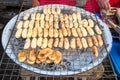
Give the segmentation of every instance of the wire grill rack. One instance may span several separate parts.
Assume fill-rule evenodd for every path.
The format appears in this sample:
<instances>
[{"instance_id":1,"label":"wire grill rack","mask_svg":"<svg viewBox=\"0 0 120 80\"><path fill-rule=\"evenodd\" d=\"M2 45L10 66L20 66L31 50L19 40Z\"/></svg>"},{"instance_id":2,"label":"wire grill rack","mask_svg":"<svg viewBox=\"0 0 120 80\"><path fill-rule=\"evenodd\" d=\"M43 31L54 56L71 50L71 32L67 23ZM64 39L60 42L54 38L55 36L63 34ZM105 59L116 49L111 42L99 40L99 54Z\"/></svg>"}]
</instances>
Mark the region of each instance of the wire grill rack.
<instances>
[{"instance_id":1,"label":"wire grill rack","mask_svg":"<svg viewBox=\"0 0 120 80\"><path fill-rule=\"evenodd\" d=\"M92 80L90 79L95 80L99 79L102 80L107 80L109 77L109 80L114 80L116 79L116 75L114 74L114 70L112 70L111 62L108 56L107 59L104 60L103 63L93 69L92 69L89 71L84 73L71 76L62 76L58 77L54 76L42 75L38 74L28 71L27 70L22 68L15 63L6 55L5 51L4 51L1 59L0 74L1 79L4 80L58 80L56 79L65 80L71 80L75 79L76 80L78 79L82 80L80 79ZM23 6L21 6L20 13L21 11Z\"/></svg>"}]
</instances>

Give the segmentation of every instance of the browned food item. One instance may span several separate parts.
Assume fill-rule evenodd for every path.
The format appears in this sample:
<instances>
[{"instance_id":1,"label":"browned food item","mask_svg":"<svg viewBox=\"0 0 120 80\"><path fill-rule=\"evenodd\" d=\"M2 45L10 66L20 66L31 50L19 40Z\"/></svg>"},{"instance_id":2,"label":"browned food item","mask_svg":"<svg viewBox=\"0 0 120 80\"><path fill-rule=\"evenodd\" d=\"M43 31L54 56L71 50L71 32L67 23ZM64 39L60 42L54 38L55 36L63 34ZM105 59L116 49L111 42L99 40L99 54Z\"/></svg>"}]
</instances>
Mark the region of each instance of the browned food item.
<instances>
[{"instance_id":1,"label":"browned food item","mask_svg":"<svg viewBox=\"0 0 120 80\"><path fill-rule=\"evenodd\" d=\"M27 56L27 55L26 51L23 50L19 52L18 55L18 61L20 62L24 62L26 60Z\"/></svg>"},{"instance_id":2,"label":"browned food item","mask_svg":"<svg viewBox=\"0 0 120 80\"><path fill-rule=\"evenodd\" d=\"M82 32L80 28L77 28L77 32L79 37L80 37L84 36L82 34Z\"/></svg>"},{"instance_id":3,"label":"browned food item","mask_svg":"<svg viewBox=\"0 0 120 80\"><path fill-rule=\"evenodd\" d=\"M90 27L94 27L94 21L92 19L88 19L88 23Z\"/></svg>"},{"instance_id":4,"label":"browned food item","mask_svg":"<svg viewBox=\"0 0 120 80\"><path fill-rule=\"evenodd\" d=\"M73 28L73 22L69 22L69 27L72 28Z\"/></svg>"},{"instance_id":5,"label":"browned food item","mask_svg":"<svg viewBox=\"0 0 120 80\"><path fill-rule=\"evenodd\" d=\"M60 15L60 22L64 22L64 17L62 13Z\"/></svg>"},{"instance_id":6,"label":"browned food item","mask_svg":"<svg viewBox=\"0 0 120 80\"><path fill-rule=\"evenodd\" d=\"M78 37L78 35L76 29L77 28L72 28L72 34L74 37Z\"/></svg>"},{"instance_id":7,"label":"browned food item","mask_svg":"<svg viewBox=\"0 0 120 80\"><path fill-rule=\"evenodd\" d=\"M19 21L17 24L16 28L18 29L22 29L23 25L23 21Z\"/></svg>"},{"instance_id":8,"label":"browned food item","mask_svg":"<svg viewBox=\"0 0 120 80\"><path fill-rule=\"evenodd\" d=\"M59 27L58 21L55 21L54 24L54 28L58 29Z\"/></svg>"},{"instance_id":9,"label":"browned food item","mask_svg":"<svg viewBox=\"0 0 120 80\"><path fill-rule=\"evenodd\" d=\"M36 60L36 51L33 49L31 49L28 54L27 59L28 64L34 64Z\"/></svg>"},{"instance_id":10,"label":"browned food item","mask_svg":"<svg viewBox=\"0 0 120 80\"><path fill-rule=\"evenodd\" d=\"M96 37L97 36L92 36L93 44L96 46L98 46L98 41Z\"/></svg>"},{"instance_id":11,"label":"browned food item","mask_svg":"<svg viewBox=\"0 0 120 80\"><path fill-rule=\"evenodd\" d=\"M82 20L83 27L87 27L88 25L88 21L85 19Z\"/></svg>"},{"instance_id":12,"label":"browned food item","mask_svg":"<svg viewBox=\"0 0 120 80\"><path fill-rule=\"evenodd\" d=\"M39 37L37 41L37 46L40 47L41 47L43 38L41 37Z\"/></svg>"},{"instance_id":13,"label":"browned food item","mask_svg":"<svg viewBox=\"0 0 120 80\"><path fill-rule=\"evenodd\" d=\"M86 37L87 36L87 32L85 28L83 27L80 28L83 36Z\"/></svg>"},{"instance_id":14,"label":"browned food item","mask_svg":"<svg viewBox=\"0 0 120 80\"><path fill-rule=\"evenodd\" d=\"M76 13L74 13L72 14L73 20L74 23L75 21L76 23L77 19Z\"/></svg>"},{"instance_id":15,"label":"browned food item","mask_svg":"<svg viewBox=\"0 0 120 80\"><path fill-rule=\"evenodd\" d=\"M56 10L56 13L59 14L61 13L61 10L59 6Z\"/></svg>"},{"instance_id":16,"label":"browned food item","mask_svg":"<svg viewBox=\"0 0 120 80\"><path fill-rule=\"evenodd\" d=\"M72 38L70 42L70 47L73 49L77 48L76 47L76 43L75 38Z\"/></svg>"},{"instance_id":17,"label":"browned food item","mask_svg":"<svg viewBox=\"0 0 120 80\"><path fill-rule=\"evenodd\" d=\"M68 35L67 30L65 27L62 27L62 32L63 36L67 36Z\"/></svg>"},{"instance_id":18,"label":"browned food item","mask_svg":"<svg viewBox=\"0 0 120 80\"><path fill-rule=\"evenodd\" d=\"M36 63L39 64L42 62L37 58L36 59Z\"/></svg>"},{"instance_id":19,"label":"browned food item","mask_svg":"<svg viewBox=\"0 0 120 80\"><path fill-rule=\"evenodd\" d=\"M44 37L48 37L49 31L48 33L48 28L44 28Z\"/></svg>"},{"instance_id":20,"label":"browned food item","mask_svg":"<svg viewBox=\"0 0 120 80\"><path fill-rule=\"evenodd\" d=\"M91 37L87 37L87 42L89 47L92 47L93 45L92 38Z\"/></svg>"},{"instance_id":21,"label":"browned food item","mask_svg":"<svg viewBox=\"0 0 120 80\"><path fill-rule=\"evenodd\" d=\"M31 28L31 30L34 26L35 20L31 20L30 22L29 20L29 28Z\"/></svg>"},{"instance_id":22,"label":"browned food item","mask_svg":"<svg viewBox=\"0 0 120 80\"><path fill-rule=\"evenodd\" d=\"M53 18L53 14L51 14L50 17L49 22L53 22L54 16Z\"/></svg>"},{"instance_id":23,"label":"browned food item","mask_svg":"<svg viewBox=\"0 0 120 80\"><path fill-rule=\"evenodd\" d=\"M79 21L81 21L81 15L78 11L76 14L78 22Z\"/></svg>"},{"instance_id":24,"label":"browned food item","mask_svg":"<svg viewBox=\"0 0 120 80\"><path fill-rule=\"evenodd\" d=\"M46 21L42 20L40 22L40 27L43 28L45 27L45 22Z\"/></svg>"},{"instance_id":25,"label":"browned food item","mask_svg":"<svg viewBox=\"0 0 120 80\"><path fill-rule=\"evenodd\" d=\"M95 46L92 47L93 55L96 57L100 56L99 55L98 48Z\"/></svg>"},{"instance_id":26,"label":"browned food item","mask_svg":"<svg viewBox=\"0 0 120 80\"><path fill-rule=\"evenodd\" d=\"M65 29L67 29L68 36L71 36L71 31L69 27Z\"/></svg>"},{"instance_id":27,"label":"browned food item","mask_svg":"<svg viewBox=\"0 0 120 80\"><path fill-rule=\"evenodd\" d=\"M45 15L45 20L48 21L49 21L50 17L50 15L48 14Z\"/></svg>"},{"instance_id":28,"label":"browned food item","mask_svg":"<svg viewBox=\"0 0 120 80\"><path fill-rule=\"evenodd\" d=\"M62 38L63 38L63 34L61 29L59 29L59 37Z\"/></svg>"},{"instance_id":29,"label":"browned food item","mask_svg":"<svg viewBox=\"0 0 120 80\"><path fill-rule=\"evenodd\" d=\"M62 28L66 27L65 26L65 23L63 22L60 23Z\"/></svg>"},{"instance_id":30,"label":"browned food item","mask_svg":"<svg viewBox=\"0 0 120 80\"><path fill-rule=\"evenodd\" d=\"M61 37L58 45L58 47L63 48L64 39L62 38Z\"/></svg>"},{"instance_id":31,"label":"browned food item","mask_svg":"<svg viewBox=\"0 0 120 80\"><path fill-rule=\"evenodd\" d=\"M27 34L27 38L33 37L32 36L32 30L33 29L29 28Z\"/></svg>"},{"instance_id":32,"label":"browned food item","mask_svg":"<svg viewBox=\"0 0 120 80\"><path fill-rule=\"evenodd\" d=\"M98 41L99 46L103 46L103 40L101 36L102 35L98 35L96 36Z\"/></svg>"},{"instance_id":33,"label":"browned food item","mask_svg":"<svg viewBox=\"0 0 120 80\"><path fill-rule=\"evenodd\" d=\"M88 26L89 27L86 27L87 32L88 30L89 35L93 36L94 34L94 32L92 28Z\"/></svg>"},{"instance_id":34,"label":"browned food item","mask_svg":"<svg viewBox=\"0 0 120 80\"><path fill-rule=\"evenodd\" d=\"M33 38L31 42L31 48L36 48L37 46L37 39L35 38Z\"/></svg>"},{"instance_id":35,"label":"browned food item","mask_svg":"<svg viewBox=\"0 0 120 80\"><path fill-rule=\"evenodd\" d=\"M65 27L68 28L69 28L69 22L67 22L66 24L65 22Z\"/></svg>"},{"instance_id":36,"label":"browned food item","mask_svg":"<svg viewBox=\"0 0 120 80\"><path fill-rule=\"evenodd\" d=\"M29 38L27 39L26 40L24 45L24 49L28 49L30 47L31 41Z\"/></svg>"},{"instance_id":37,"label":"browned food item","mask_svg":"<svg viewBox=\"0 0 120 80\"><path fill-rule=\"evenodd\" d=\"M82 20L78 20L78 23L80 28L83 27L83 23Z\"/></svg>"},{"instance_id":38,"label":"browned food item","mask_svg":"<svg viewBox=\"0 0 120 80\"><path fill-rule=\"evenodd\" d=\"M38 32L36 31L38 31L36 26L34 29L33 27L32 36L33 38L37 37Z\"/></svg>"},{"instance_id":39,"label":"browned food item","mask_svg":"<svg viewBox=\"0 0 120 80\"><path fill-rule=\"evenodd\" d=\"M38 37L42 37L43 35L43 29L40 27L36 28L38 29Z\"/></svg>"},{"instance_id":40,"label":"browned food item","mask_svg":"<svg viewBox=\"0 0 120 80\"><path fill-rule=\"evenodd\" d=\"M83 48L88 48L88 46L87 42L85 38L82 38L81 40Z\"/></svg>"},{"instance_id":41,"label":"browned food item","mask_svg":"<svg viewBox=\"0 0 120 80\"><path fill-rule=\"evenodd\" d=\"M64 18L65 22L68 21L68 15L66 14L64 14Z\"/></svg>"},{"instance_id":42,"label":"browned food item","mask_svg":"<svg viewBox=\"0 0 120 80\"><path fill-rule=\"evenodd\" d=\"M29 12L28 14L27 12L23 18L23 20L28 20L28 19L30 16Z\"/></svg>"},{"instance_id":43,"label":"browned food item","mask_svg":"<svg viewBox=\"0 0 120 80\"><path fill-rule=\"evenodd\" d=\"M73 20L73 19L72 15L69 15L68 18L71 23Z\"/></svg>"},{"instance_id":44,"label":"browned food item","mask_svg":"<svg viewBox=\"0 0 120 80\"><path fill-rule=\"evenodd\" d=\"M64 41L64 47L65 49L69 49L70 46L68 38L65 38Z\"/></svg>"},{"instance_id":45,"label":"browned food item","mask_svg":"<svg viewBox=\"0 0 120 80\"><path fill-rule=\"evenodd\" d=\"M47 48L48 40L47 38L44 38L42 43L41 48Z\"/></svg>"},{"instance_id":46,"label":"browned food item","mask_svg":"<svg viewBox=\"0 0 120 80\"><path fill-rule=\"evenodd\" d=\"M18 38L20 38L22 33L22 29L17 29L16 34L15 32L15 37Z\"/></svg>"},{"instance_id":47,"label":"browned food item","mask_svg":"<svg viewBox=\"0 0 120 80\"><path fill-rule=\"evenodd\" d=\"M52 52L56 55L55 56L54 64L59 64L62 59L62 53L58 51L56 51Z\"/></svg>"},{"instance_id":48,"label":"browned food item","mask_svg":"<svg viewBox=\"0 0 120 80\"><path fill-rule=\"evenodd\" d=\"M45 28L49 28L49 22L47 20L45 23Z\"/></svg>"},{"instance_id":49,"label":"browned food item","mask_svg":"<svg viewBox=\"0 0 120 80\"><path fill-rule=\"evenodd\" d=\"M58 47L59 39L57 38L55 38L54 45L54 47Z\"/></svg>"},{"instance_id":50,"label":"browned food item","mask_svg":"<svg viewBox=\"0 0 120 80\"><path fill-rule=\"evenodd\" d=\"M40 20L40 15L42 14L38 13L36 15L36 20L40 21L38 20Z\"/></svg>"},{"instance_id":51,"label":"browned food item","mask_svg":"<svg viewBox=\"0 0 120 80\"><path fill-rule=\"evenodd\" d=\"M29 20L25 20L27 21L24 21L23 28L26 28L27 29L29 25Z\"/></svg>"},{"instance_id":52,"label":"browned food item","mask_svg":"<svg viewBox=\"0 0 120 80\"><path fill-rule=\"evenodd\" d=\"M53 28L49 28L49 34L48 34L50 38L51 36L51 39L54 35L54 33Z\"/></svg>"},{"instance_id":53,"label":"browned food item","mask_svg":"<svg viewBox=\"0 0 120 80\"><path fill-rule=\"evenodd\" d=\"M58 21L58 14L54 14L54 21Z\"/></svg>"},{"instance_id":54,"label":"browned food item","mask_svg":"<svg viewBox=\"0 0 120 80\"><path fill-rule=\"evenodd\" d=\"M95 28L95 32L100 35L101 33L102 35L102 32L98 25L95 25L94 30Z\"/></svg>"},{"instance_id":55,"label":"browned food item","mask_svg":"<svg viewBox=\"0 0 120 80\"><path fill-rule=\"evenodd\" d=\"M81 38L76 38L77 45L78 49L82 49L83 45L82 47L82 43L80 39Z\"/></svg>"},{"instance_id":56,"label":"browned food item","mask_svg":"<svg viewBox=\"0 0 120 80\"><path fill-rule=\"evenodd\" d=\"M52 38L48 40L48 47L51 48L52 48L53 43L53 39Z\"/></svg>"},{"instance_id":57,"label":"browned food item","mask_svg":"<svg viewBox=\"0 0 120 80\"><path fill-rule=\"evenodd\" d=\"M54 31L53 34L54 32L54 37L57 38L59 34L58 30L56 29L52 30Z\"/></svg>"},{"instance_id":58,"label":"browned food item","mask_svg":"<svg viewBox=\"0 0 120 80\"><path fill-rule=\"evenodd\" d=\"M74 28L78 28L78 22L74 22L73 25L74 23Z\"/></svg>"}]
</instances>

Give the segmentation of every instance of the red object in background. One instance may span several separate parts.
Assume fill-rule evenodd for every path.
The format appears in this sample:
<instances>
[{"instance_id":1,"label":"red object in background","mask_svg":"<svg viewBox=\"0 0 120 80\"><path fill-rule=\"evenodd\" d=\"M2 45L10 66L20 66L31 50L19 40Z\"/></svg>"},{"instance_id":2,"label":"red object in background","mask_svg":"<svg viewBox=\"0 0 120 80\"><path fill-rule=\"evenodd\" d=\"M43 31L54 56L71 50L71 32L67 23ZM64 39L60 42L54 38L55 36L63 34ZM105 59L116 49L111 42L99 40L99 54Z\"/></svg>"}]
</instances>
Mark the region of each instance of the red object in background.
<instances>
[{"instance_id":1,"label":"red object in background","mask_svg":"<svg viewBox=\"0 0 120 80\"><path fill-rule=\"evenodd\" d=\"M39 0L40 4L41 5L54 4L62 4L66 5L75 6L76 4L76 0Z\"/></svg>"},{"instance_id":2,"label":"red object in background","mask_svg":"<svg viewBox=\"0 0 120 80\"><path fill-rule=\"evenodd\" d=\"M99 13L100 11L100 9L97 1L95 0L88 0L85 7L85 10L95 13ZM110 0L110 5L113 7L119 7L120 9L120 0Z\"/></svg>"}]
</instances>

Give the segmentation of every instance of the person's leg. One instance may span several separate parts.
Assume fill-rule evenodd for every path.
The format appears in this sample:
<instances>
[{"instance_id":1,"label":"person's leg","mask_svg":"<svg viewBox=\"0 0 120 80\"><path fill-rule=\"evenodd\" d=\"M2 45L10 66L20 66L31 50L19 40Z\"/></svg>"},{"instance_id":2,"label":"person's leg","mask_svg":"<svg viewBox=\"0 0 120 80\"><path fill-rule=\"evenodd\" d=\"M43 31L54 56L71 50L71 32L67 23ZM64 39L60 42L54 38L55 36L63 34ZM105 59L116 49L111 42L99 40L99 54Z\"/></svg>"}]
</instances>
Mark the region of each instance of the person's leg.
<instances>
[{"instance_id":1,"label":"person's leg","mask_svg":"<svg viewBox=\"0 0 120 80\"><path fill-rule=\"evenodd\" d=\"M85 4L86 6L86 1L88 0L76 0L76 6L84 8Z\"/></svg>"}]
</instances>

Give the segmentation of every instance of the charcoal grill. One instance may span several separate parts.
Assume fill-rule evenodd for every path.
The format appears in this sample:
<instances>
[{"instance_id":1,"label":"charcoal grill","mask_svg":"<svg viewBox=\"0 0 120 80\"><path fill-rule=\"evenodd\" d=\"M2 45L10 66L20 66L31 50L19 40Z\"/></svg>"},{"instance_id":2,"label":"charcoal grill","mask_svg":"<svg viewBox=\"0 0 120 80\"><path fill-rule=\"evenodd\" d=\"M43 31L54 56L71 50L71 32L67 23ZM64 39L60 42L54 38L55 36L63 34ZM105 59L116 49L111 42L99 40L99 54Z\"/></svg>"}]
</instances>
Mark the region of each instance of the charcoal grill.
<instances>
[{"instance_id":1,"label":"charcoal grill","mask_svg":"<svg viewBox=\"0 0 120 80\"><path fill-rule=\"evenodd\" d=\"M33 72L35 72L41 74L52 76L67 76L74 75L80 73L86 72L91 69L97 66L102 63L102 61L106 58L110 51L112 46L112 37L108 28L107 25L103 23L100 19L93 14L89 12L79 8L71 6L61 5L57 5L58 4L54 5L49 5L41 6L29 9L23 12L22 12L10 20L3 31L2 38L2 42L3 48L4 48L7 55L16 63L20 66L24 68ZM27 63L22 63L18 62L17 57L17 53L21 46L17 46L18 44L17 40L14 39L15 26L16 24L21 18L25 13L30 12L28 13L37 12L41 12L44 6L55 7L60 7L63 11L66 10L75 12L76 11L81 12L79 13L83 14L83 17L90 18L92 18L96 24L99 24L103 32L103 35L102 35L104 43L104 46L100 47L100 48L99 52L101 53L98 58L93 57L91 50L87 49L83 50L71 50L67 51L65 50L60 50L63 52L63 56L68 57L70 58L68 59L67 60L67 61L71 60L72 61L68 62L68 66L66 70L47 70L47 68L43 69L38 67L40 66L34 66L26 64ZM59 67L61 65L53 65L53 67L55 66ZM74 58L73 55L69 55L72 53L74 53ZM73 60L77 57L78 60ZM83 60L83 63L79 63L82 62ZM41 65L45 66L44 64ZM59 50L61 49L56 49ZM66 60L62 60L65 61L66 61Z\"/></svg>"}]
</instances>

